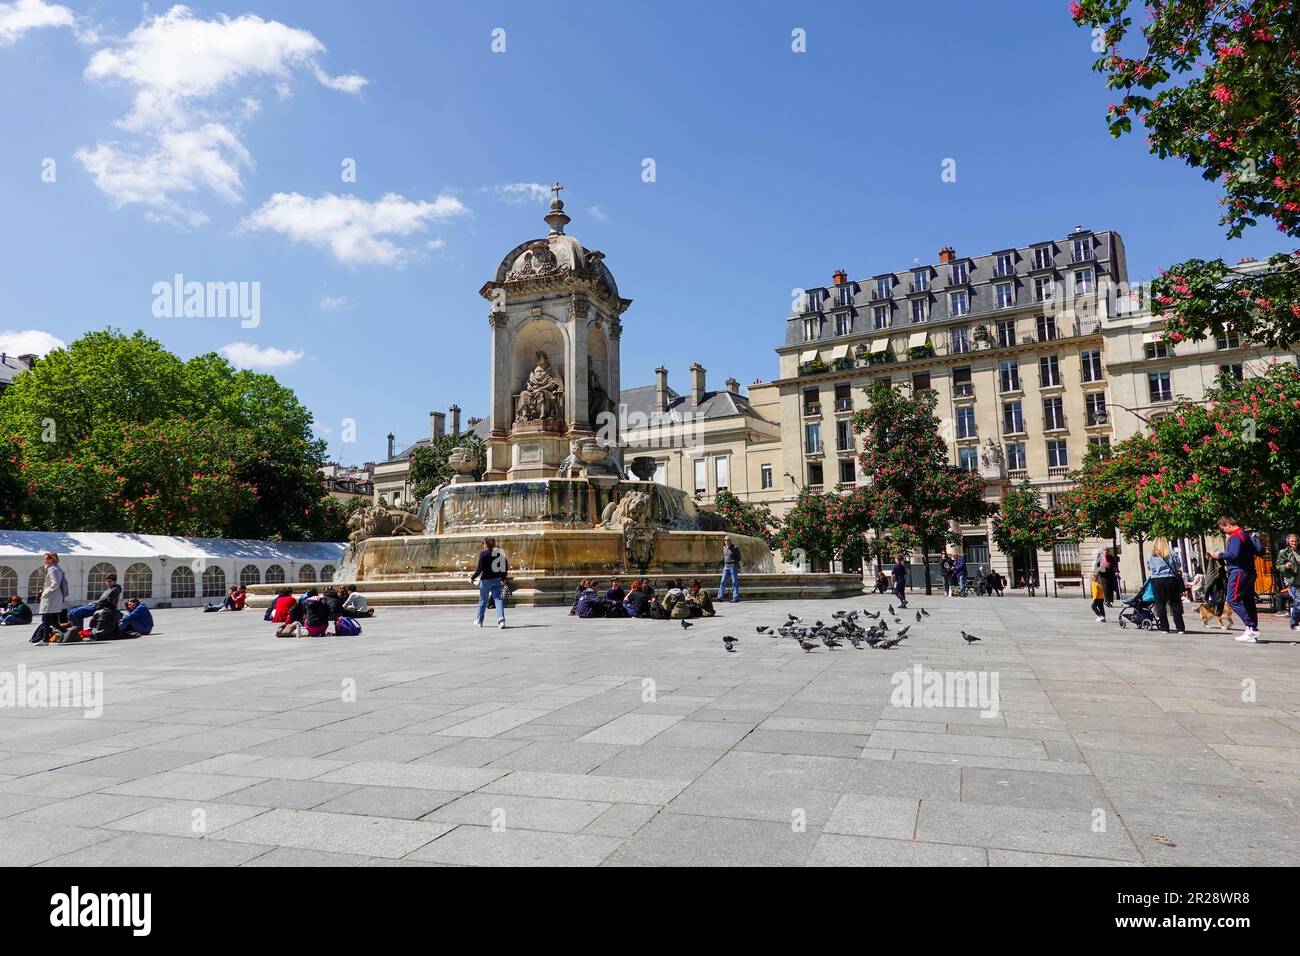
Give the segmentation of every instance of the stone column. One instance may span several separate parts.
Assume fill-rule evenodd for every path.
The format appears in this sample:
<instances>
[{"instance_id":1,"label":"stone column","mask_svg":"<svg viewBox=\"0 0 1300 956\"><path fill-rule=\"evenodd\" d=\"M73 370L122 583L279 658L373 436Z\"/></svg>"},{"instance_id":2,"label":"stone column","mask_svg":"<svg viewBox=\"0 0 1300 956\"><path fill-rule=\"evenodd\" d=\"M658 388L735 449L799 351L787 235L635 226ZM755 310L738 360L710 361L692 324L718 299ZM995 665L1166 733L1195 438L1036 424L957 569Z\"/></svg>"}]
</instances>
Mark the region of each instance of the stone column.
<instances>
[{"instance_id":1,"label":"stone column","mask_svg":"<svg viewBox=\"0 0 1300 956\"><path fill-rule=\"evenodd\" d=\"M586 313L588 304L575 298L570 301L565 322L569 333L570 346L565 354L566 422L569 431L590 432L587 393L587 369L588 353Z\"/></svg>"},{"instance_id":2,"label":"stone column","mask_svg":"<svg viewBox=\"0 0 1300 956\"><path fill-rule=\"evenodd\" d=\"M486 452L486 477L491 480L504 478L510 466L510 448L507 440L513 412L511 405L512 382L510 364L510 336L507 313L494 309L489 316L492 358L490 378L490 428Z\"/></svg>"},{"instance_id":3,"label":"stone column","mask_svg":"<svg viewBox=\"0 0 1300 956\"><path fill-rule=\"evenodd\" d=\"M608 379L605 383L605 388L614 407L615 416L622 416L621 392L620 347L622 324L616 316L610 319L608 331ZM614 463L621 471L623 458L621 446L621 419L617 419L613 437L616 443L612 453Z\"/></svg>"}]
</instances>

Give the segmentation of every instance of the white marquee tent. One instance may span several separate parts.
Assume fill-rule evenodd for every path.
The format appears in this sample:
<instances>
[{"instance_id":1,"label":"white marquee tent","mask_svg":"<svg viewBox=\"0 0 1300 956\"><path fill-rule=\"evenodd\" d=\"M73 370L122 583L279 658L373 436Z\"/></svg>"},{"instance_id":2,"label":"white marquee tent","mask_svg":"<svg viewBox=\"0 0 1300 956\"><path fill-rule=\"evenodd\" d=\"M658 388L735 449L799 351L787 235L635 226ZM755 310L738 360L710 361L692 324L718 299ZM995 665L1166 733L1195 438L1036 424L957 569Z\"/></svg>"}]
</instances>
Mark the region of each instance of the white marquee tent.
<instances>
[{"instance_id":1,"label":"white marquee tent","mask_svg":"<svg viewBox=\"0 0 1300 956\"><path fill-rule=\"evenodd\" d=\"M28 532L0 530L0 601L17 594L29 599L37 597L41 588L44 551L56 551L69 583L71 601L80 602L98 597L108 573L116 574L126 597L136 596L150 606L198 606L210 601L220 602L231 584L284 584L292 586L332 581L345 547L343 543L281 542L239 539L191 538L123 533Z\"/></svg>"}]
</instances>

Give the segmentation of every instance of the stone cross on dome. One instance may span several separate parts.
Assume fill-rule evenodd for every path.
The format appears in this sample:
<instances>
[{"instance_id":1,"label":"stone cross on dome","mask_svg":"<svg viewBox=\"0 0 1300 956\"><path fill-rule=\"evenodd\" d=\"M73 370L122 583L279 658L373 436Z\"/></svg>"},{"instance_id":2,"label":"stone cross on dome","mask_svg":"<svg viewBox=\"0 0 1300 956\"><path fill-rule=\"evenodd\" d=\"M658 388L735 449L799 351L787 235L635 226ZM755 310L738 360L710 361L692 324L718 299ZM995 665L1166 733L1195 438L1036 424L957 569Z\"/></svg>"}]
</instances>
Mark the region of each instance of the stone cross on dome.
<instances>
[{"instance_id":1,"label":"stone cross on dome","mask_svg":"<svg viewBox=\"0 0 1300 956\"><path fill-rule=\"evenodd\" d=\"M551 188L554 198L550 206L550 211L545 219L551 229L550 236L564 235L564 226L571 221L569 216L564 212L564 205L559 196L559 192L564 188L559 181L556 181Z\"/></svg>"}]
</instances>

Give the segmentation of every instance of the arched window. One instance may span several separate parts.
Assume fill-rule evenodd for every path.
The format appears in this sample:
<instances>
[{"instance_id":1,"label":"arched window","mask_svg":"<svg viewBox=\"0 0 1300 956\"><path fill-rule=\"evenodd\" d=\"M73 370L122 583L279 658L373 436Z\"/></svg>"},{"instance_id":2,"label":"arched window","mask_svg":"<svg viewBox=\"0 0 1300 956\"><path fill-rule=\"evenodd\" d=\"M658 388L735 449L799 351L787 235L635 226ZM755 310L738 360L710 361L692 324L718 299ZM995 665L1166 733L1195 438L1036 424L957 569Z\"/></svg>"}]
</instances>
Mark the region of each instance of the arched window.
<instances>
[{"instance_id":1,"label":"arched window","mask_svg":"<svg viewBox=\"0 0 1300 956\"><path fill-rule=\"evenodd\" d=\"M286 578L284 569L281 566L273 564L266 569L264 580L266 584L284 584Z\"/></svg>"},{"instance_id":2,"label":"arched window","mask_svg":"<svg viewBox=\"0 0 1300 956\"><path fill-rule=\"evenodd\" d=\"M193 570L187 566L177 566L171 574L171 598L176 599L195 598L195 578Z\"/></svg>"},{"instance_id":3,"label":"arched window","mask_svg":"<svg viewBox=\"0 0 1300 956\"><path fill-rule=\"evenodd\" d=\"M18 595L18 576L15 570L6 566L0 566L0 601L7 602L11 596Z\"/></svg>"},{"instance_id":4,"label":"arched window","mask_svg":"<svg viewBox=\"0 0 1300 956\"><path fill-rule=\"evenodd\" d=\"M216 565L212 565L203 570L202 577L202 594L203 598L218 597L224 597L226 592L226 575L224 569Z\"/></svg>"},{"instance_id":5,"label":"arched window","mask_svg":"<svg viewBox=\"0 0 1300 956\"><path fill-rule=\"evenodd\" d=\"M116 568L112 563L102 562L92 566L87 575L87 601L93 601L99 597L107 587L106 580L109 575L116 575Z\"/></svg>"},{"instance_id":6,"label":"arched window","mask_svg":"<svg viewBox=\"0 0 1300 956\"><path fill-rule=\"evenodd\" d=\"M336 572L336 568L332 565L327 564L322 567L321 572L321 583L333 583Z\"/></svg>"},{"instance_id":7,"label":"arched window","mask_svg":"<svg viewBox=\"0 0 1300 956\"><path fill-rule=\"evenodd\" d=\"M249 564L244 566L240 571L239 582L244 587L261 584L261 573L259 569L256 565Z\"/></svg>"},{"instance_id":8,"label":"arched window","mask_svg":"<svg viewBox=\"0 0 1300 956\"><path fill-rule=\"evenodd\" d=\"M147 599L152 598L152 571L149 566L143 563L137 562L128 566L125 572L123 584L123 598Z\"/></svg>"},{"instance_id":9,"label":"arched window","mask_svg":"<svg viewBox=\"0 0 1300 956\"><path fill-rule=\"evenodd\" d=\"M44 567L39 567L29 575L27 599L29 603L38 602L45 585L46 572Z\"/></svg>"},{"instance_id":10,"label":"arched window","mask_svg":"<svg viewBox=\"0 0 1300 956\"><path fill-rule=\"evenodd\" d=\"M298 578L298 583L316 583L316 575L314 567L309 564L305 564L299 569Z\"/></svg>"}]
</instances>

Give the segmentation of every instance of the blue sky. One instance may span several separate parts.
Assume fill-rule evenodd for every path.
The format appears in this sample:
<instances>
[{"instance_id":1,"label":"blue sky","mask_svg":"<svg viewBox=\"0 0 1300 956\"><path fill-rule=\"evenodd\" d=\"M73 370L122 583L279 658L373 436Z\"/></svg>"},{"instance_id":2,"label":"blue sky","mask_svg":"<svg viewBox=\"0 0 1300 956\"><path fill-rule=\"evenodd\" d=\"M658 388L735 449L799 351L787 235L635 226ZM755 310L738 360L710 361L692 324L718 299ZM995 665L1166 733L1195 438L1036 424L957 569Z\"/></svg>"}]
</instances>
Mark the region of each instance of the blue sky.
<instances>
[{"instance_id":1,"label":"blue sky","mask_svg":"<svg viewBox=\"0 0 1300 956\"><path fill-rule=\"evenodd\" d=\"M1229 243L1218 226L1217 190L1181 163L1148 156L1140 135L1112 141L1103 119L1111 95L1091 70L1090 36L1070 23L1065 2L723 3L292 2L193 3L188 13L163 5L0 0L0 88L10 90L0 117L0 333L36 330L66 341L105 325L144 330L183 356L234 346L230 354L270 369L313 410L333 457L351 464L382 457L388 430L403 444L427 434L427 411L459 403L467 416L487 414L488 304L476 294L514 244L544 234L544 203L505 185L563 181L571 234L601 251L632 306L624 318L623 386L649 383L661 362L681 389L692 361L707 366L711 384L772 378L793 287L827 284L838 267L855 277L934 260L945 243L968 255L1063 235L1076 224L1123 234L1134 279L1180 259L1269 255L1277 242L1267 229ZM236 319L155 317L153 286L179 272L191 281L260 282L260 325L244 329ZM356 420L356 443L340 442L343 419ZM791 51L793 29L806 30L807 53ZM940 180L944 159L957 160L956 182ZM356 160L356 182L341 181L342 161ZM656 182L642 182L644 158L655 160ZM493 30L504 30L505 52L492 52ZM55 182L42 181L44 160L55 160Z\"/></svg>"}]
</instances>

